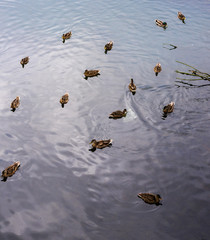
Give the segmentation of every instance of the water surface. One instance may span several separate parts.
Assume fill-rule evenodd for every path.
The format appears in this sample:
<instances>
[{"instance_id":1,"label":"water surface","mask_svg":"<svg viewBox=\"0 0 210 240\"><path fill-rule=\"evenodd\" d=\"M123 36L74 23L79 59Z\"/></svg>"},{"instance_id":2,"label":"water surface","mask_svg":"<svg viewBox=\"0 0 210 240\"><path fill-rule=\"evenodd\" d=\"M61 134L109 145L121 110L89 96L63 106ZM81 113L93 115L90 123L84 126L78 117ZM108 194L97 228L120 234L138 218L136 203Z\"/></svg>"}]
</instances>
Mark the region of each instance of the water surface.
<instances>
[{"instance_id":1,"label":"water surface","mask_svg":"<svg viewBox=\"0 0 210 240\"><path fill-rule=\"evenodd\" d=\"M0 60L1 64L0 81L0 139L1 143L0 160L1 171L15 161L21 161L21 166L18 172L6 182L1 182L0 229L0 238L19 240L42 239L95 239L108 240L146 239L189 240L208 239L209 234L210 188L210 124L210 86L198 88L176 83L177 69L187 71L188 67L180 65L177 60L187 63L205 72L209 72L210 2L193 0L187 2L166 0L159 2L138 0L110 1L69 1L65 0L11 1L1 0L0 7L1 34L0 39ZM151 192L158 193L163 197L162 206L147 205L136 196L140 192ZM93 152L88 151L90 142L92 138L100 139L113 138L113 147ZM128 111L127 117L116 121L108 118L109 113L125 107ZM175 101L175 111L164 120L162 118L162 107L171 101ZM84 69L95 69L101 70L101 75L87 80L83 78ZM10 102L17 96L21 96L21 105L14 113L10 111ZM58 100L65 92L69 92L71 101L62 109ZM127 89L131 77L137 85L137 93L133 96ZM167 30L155 26L155 19L161 19L168 22ZM104 55L104 46L110 39L114 41L113 50ZM158 61L162 64L162 72L156 77L152 69ZM73 36L63 44L61 38L62 34L71 30ZM24 56L30 56L30 61L23 70L19 62ZM177 18L177 11L182 11L186 17L186 25ZM177 49L171 51L165 48L164 43L177 45ZM198 86L202 82L195 82Z\"/></svg>"}]
</instances>

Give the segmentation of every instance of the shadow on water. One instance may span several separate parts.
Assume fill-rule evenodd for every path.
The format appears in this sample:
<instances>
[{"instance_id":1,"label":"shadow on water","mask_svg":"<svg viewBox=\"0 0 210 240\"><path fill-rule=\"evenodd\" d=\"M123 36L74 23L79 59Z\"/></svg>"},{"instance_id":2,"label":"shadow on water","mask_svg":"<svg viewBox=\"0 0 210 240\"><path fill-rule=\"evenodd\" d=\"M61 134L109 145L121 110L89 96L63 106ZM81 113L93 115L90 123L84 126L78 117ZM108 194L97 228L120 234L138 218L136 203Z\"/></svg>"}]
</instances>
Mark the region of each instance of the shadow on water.
<instances>
[{"instance_id":1,"label":"shadow on water","mask_svg":"<svg viewBox=\"0 0 210 240\"><path fill-rule=\"evenodd\" d=\"M167 117L167 113L163 113L162 115L162 119L165 120Z\"/></svg>"},{"instance_id":2,"label":"shadow on water","mask_svg":"<svg viewBox=\"0 0 210 240\"><path fill-rule=\"evenodd\" d=\"M208 86L210 86L210 84L206 84L198 85L193 84L182 81L175 81L175 82L183 84L184 85L180 85L176 84L177 87L181 87L192 88L190 87L195 88L200 88Z\"/></svg>"}]
</instances>

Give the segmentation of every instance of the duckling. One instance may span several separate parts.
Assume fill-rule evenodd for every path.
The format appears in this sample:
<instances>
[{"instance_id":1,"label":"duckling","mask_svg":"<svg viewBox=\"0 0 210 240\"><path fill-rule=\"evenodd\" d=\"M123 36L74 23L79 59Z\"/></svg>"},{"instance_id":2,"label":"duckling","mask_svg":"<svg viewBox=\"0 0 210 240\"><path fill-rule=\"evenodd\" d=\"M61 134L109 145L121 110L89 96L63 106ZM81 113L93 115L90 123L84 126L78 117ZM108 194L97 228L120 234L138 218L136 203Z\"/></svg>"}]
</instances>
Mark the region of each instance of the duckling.
<instances>
[{"instance_id":1,"label":"duckling","mask_svg":"<svg viewBox=\"0 0 210 240\"><path fill-rule=\"evenodd\" d=\"M123 111L118 110L114 112L112 112L109 116L109 118L118 119L119 118L126 117L127 111L125 108Z\"/></svg>"},{"instance_id":2,"label":"duckling","mask_svg":"<svg viewBox=\"0 0 210 240\"><path fill-rule=\"evenodd\" d=\"M29 61L29 57L27 57L23 58L20 62L20 63L24 69L24 65L26 65Z\"/></svg>"},{"instance_id":3,"label":"duckling","mask_svg":"<svg viewBox=\"0 0 210 240\"><path fill-rule=\"evenodd\" d=\"M161 72L162 68L161 69L161 64L159 63L158 62L154 68L155 75L158 76L158 73Z\"/></svg>"},{"instance_id":4,"label":"duckling","mask_svg":"<svg viewBox=\"0 0 210 240\"><path fill-rule=\"evenodd\" d=\"M88 79L88 77L92 77L100 75L99 71L100 73L100 70L88 70L86 69L84 73L85 77L85 79Z\"/></svg>"},{"instance_id":5,"label":"duckling","mask_svg":"<svg viewBox=\"0 0 210 240\"><path fill-rule=\"evenodd\" d=\"M164 114L172 113L173 112L175 103L173 102L169 103L168 105L164 106L163 110Z\"/></svg>"},{"instance_id":6,"label":"duckling","mask_svg":"<svg viewBox=\"0 0 210 240\"><path fill-rule=\"evenodd\" d=\"M157 19L155 21L157 26L158 25L159 27L163 27L165 30L167 26L167 23Z\"/></svg>"},{"instance_id":7,"label":"duckling","mask_svg":"<svg viewBox=\"0 0 210 240\"><path fill-rule=\"evenodd\" d=\"M71 30L70 32L68 32L62 35L63 43L65 43L65 40L70 38L72 34Z\"/></svg>"},{"instance_id":8,"label":"duckling","mask_svg":"<svg viewBox=\"0 0 210 240\"><path fill-rule=\"evenodd\" d=\"M4 170L3 169L1 177L3 178L2 181L6 181L8 177L10 177L14 175L17 170L20 166L20 162L18 161L14 163L8 167Z\"/></svg>"},{"instance_id":9,"label":"duckling","mask_svg":"<svg viewBox=\"0 0 210 240\"><path fill-rule=\"evenodd\" d=\"M113 45L113 41L111 41L104 46L105 52L106 55L108 50L109 51L112 49Z\"/></svg>"},{"instance_id":10,"label":"duckling","mask_svg":"<svg viewBox=\"0 0 210 240\"><path fill-rule=\"evenodd\" d=\"M178 17L181 21L182 19L183 24L184 23L186 22L184 20L187 18L180 12L178 12Z\"/></svg>"},{"instance_id":11,"label":"duckling","mask_svg":"<svg viewBox=\"0 0 210 240\"><path fill-rule=\"evenodd\" d=\"M94 151L97 149L95 148L101 149L112 145L112 139L105 140L101 140L97 141L94 139L89 143L92 144L92 149L90 149L90 151Z\"/></svg>"},{"instance_id":12,"label":"duckling","mask_svg":"<svg viewBox=\"0 0 210 240\"><path fill-rule=\"evenodd\" d=\"M64 108L64 104L67 104L69 100L69 95L70 94L66 93L61 97L60 101L62 108Z\"/></svg>"},{"instance_id":13,"label":"duckling","mask_svg":"<svg viewBox=\"0 0 210 240\"><path fill-rule=\"evenodd\" d=\"M128 87L130 91L131 91L133 95L136 93L136 86L133 81L133 78L131 78L131 81Z\"/></svg>"},{"instance_id":14,"label":"duckling","mask_svg":"<svg viewBox=\"0 0 210 240\"><path fill-rule=\"evenodd\" d=\"M162 205L160 202L160 200L162 200L161 196L159 194L147 193L139 193L138 196L140 198L146 203L151 204Z\"/></svg>"},{"instance_id":15,"label":"duckling","mask_svg":"<svg viewBox=\"0 0 210 240\"><path fill-rule=\"evenodd\" d=\"M20 97L18 96L12 101L11 106L12 110L10 110L14 112L16 109L17 108L19 107L20 103Z\"/></svg>"}]
</instances>

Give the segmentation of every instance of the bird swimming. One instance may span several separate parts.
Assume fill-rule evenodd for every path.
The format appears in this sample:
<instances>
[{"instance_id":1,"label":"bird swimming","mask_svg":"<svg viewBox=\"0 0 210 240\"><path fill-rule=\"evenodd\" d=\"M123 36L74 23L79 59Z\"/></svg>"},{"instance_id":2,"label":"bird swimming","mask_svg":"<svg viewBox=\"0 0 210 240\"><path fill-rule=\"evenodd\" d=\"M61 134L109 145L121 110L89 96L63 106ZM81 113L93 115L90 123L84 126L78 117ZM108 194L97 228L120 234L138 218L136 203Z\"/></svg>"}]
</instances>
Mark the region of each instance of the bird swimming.
<instances>
[{"instance_id":1,"label":"bird swimming","mask_svg":"<svg viewBox=\"0 0 210 240\"><path fill-rule=\"evenodd\" d=\"M64 108L64 104L67 104L69 100L69 95L70 94L66 93L61 97L60 101L62 108Z\"/></svg>"},{"instance_id":2,"label":"bird swimming","mask_svg":"<svg viewBox=\"0 0 210 240\"><path fill-rule=\"evenodd\" d=\"M163 120L167 117L168 113L172 113L173 112L175 103L173 102L172 102L167 105L163 107L163 113L162 118Z\"/></svg>"},{"instance_id":3,"label":"bird swimming","mask_svg":"<svg viewBox=\"0 0 210 240\"><path fill-rule=\"evenodd\" d=\"M160 62L159 64L158 62L154 68L155 75L158 76L158 73L160 73L162 69Z\"/></svg>"},{"instance_id":4,"label":"bird swimming","mask_svg":"<svg viewBox=\"0 0 210 240\"><path fill-rule=\"evenodd\" d=\"M183 23L185 23L185 21L186 17L180 12L178 12L178 15L177 15L180 20L182 20Z\"/></svg>"},{"instance_id":5,"label":"bird swimming","mask_svg":"<svg viewBox=\"0 0 210 240\"><path fill-rule=\"evenodd\" d=\"M160 202L160 200L162 200L161 196L159 194L147 193L139 193L137 196L142 199L145 203L151 204L162 205Z\"/></svg>"},{"instance_id":6,"label":"bird swimming","mask_svg":"<svg viewBox=\"0 0 210 240\"><path fill-rule=\"evenodd\" d=\"M109 118L118 119L119 118L126 117L127 111L125 108L123 111L118 110L113 112L109 115Z\"/></svg>"},{"instance_id":7,"label":"bird swimming","mask_svg":"<svg viewBox=\"0 0 210 240\"><path fill-rule=\"evenodd\" d=\"M100 70L88 70L86 69L84 73L85 77L85 79L88 79L88 77L92 77L100 75L99 71L100 73Z\"/></svg>"},{"instance_id":8,"label":"bird swimming","mask_svg":"<svg viewBox=\"0 0 210 240\"><path fill-rule=\"evenodd\" d=\"M130 91L131 91L133 95L136 93L136 85L134 83L133 78L131 78L131 81L128 87Z\"/></svg>"},{"instance_id":9,"label":"bird swimming","mask_svg":"<svg viewBox=\"0 0 210 240\"><path fill-rule=\"evenodd\" d=\"M108 50L109 51L112 49L113 45L113 41L111 41L107 43L104 47L105 51L105 55L106 54Z\"/></svg>"},{"instance_id":10,"label":"bird swimming","mask_svg":"<svg viewBox=\"0 0 210 240\"><path fill-rule=\"evenodd\" d=\"M20 63L24 69L24 65L26 65L29 61L29 57L24 57L26 58L21 59Z\"/></svg>"},{"instance_id":11,"label":"bird swimming","mask_svg":"<svg viewBox=\"0 0 210 240\"><path fill-rule=\"evenodd\" d=\"M18 95L12 102L10 107L13 109L11 111L15 112L13 111L17 110L15 109L19 107L20 103L20 98Z\"/></svg>"},{"instance_id":12,"label":"bird swimming","mask_svg":"<svg viewBox=\"0 0 210 240\"><path fill-rule=\"evenodd\" d=\"M62 35L63 43L65 43L65 40L70 38L72 34L71 30L70 32L68 32Z\"/></svg>"},{"instance_id":13,"label":"bird swimming","mask_svg":"<svg viewBox=\"0 0 210 240\"><path fill-rule=\"evenodd\" d=\"M98 147L98 149L102 149L106 147L108 147L112 145L112 139L104 140L100 140L96 141L96 139L94 139L89 143L92 144L92 149L89 150L91 151L95 151Z\"/></svg>"},{"instance_id":14,"label":"bird swimming","mask_svg":"<svg viewBox=\"0 0 210 240\"><path fill-rule=\"evenodd\" d=\"M166 29L167 25L167 23L157 19L155 21L156 25L165 29Z\"/></svg>"},{"instance_id":15,"label":"bird swimming","mask_svg":"<svg viewBox=\"0 0 210 240\"><path fill-rule=\"evenodd\" d=\"M1 180L5 182L9 176L10 177L13 176L20 166L20 162L18 161L14 163L8 167L6 169L2 171L2 173L1 177L4 178Z\"/></svg>"}]
</instances>

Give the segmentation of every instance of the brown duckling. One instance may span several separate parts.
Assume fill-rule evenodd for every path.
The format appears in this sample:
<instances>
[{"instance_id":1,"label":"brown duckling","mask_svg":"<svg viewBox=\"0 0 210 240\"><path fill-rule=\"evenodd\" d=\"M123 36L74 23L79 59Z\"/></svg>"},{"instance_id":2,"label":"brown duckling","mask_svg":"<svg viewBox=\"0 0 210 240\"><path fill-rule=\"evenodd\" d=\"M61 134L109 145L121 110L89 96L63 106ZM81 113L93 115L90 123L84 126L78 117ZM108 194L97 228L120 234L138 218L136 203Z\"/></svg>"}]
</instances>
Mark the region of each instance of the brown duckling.
<instances>
[{"instance_id":1,"label":"brown duckling","mask_svg":"<svg viewBox=\"0 0 210 240\"><path fill-rule=\"evenodd\" d=\"M69 95L70 94L66 93L61 97L60 101L62 108L64 108L64 104L67 104L69 100Z\"/></svg>"},{"instance_id":2,"label":"brown duckling","mask_svg":"<svg viewBox=\"0 0 210 240\"><path fill-rule=\"evenodd\" d=\"M3 169L1 177L3 178L2 181L6 181L8 177L10 177L14 175L17 170L20 166L20 162L18 161L14 163L8 167L4 170Z\"/></svg>"},{"instance_id":3,"label":"brown duckling","mask_svg":"<svg viewBox=\"0 0 210 240\"><path fill-rule=\"evenodd\" d=\"M128 87L130 91L131 91L133 95L136 93L136 86L133 81L133 78L131 78L131 81Z\"/></svg>"},{"instance_id":4,"label":"brown duckling","mask_svg":"<svg viewBox=\"0 0 210 240\"><path fill-rule=\"evenodd\" d=\"M20 62L20 63L24 69L24 65L26 65L29 61L29 57L27 57L23 58Z\"/></svg>"},{"instance_id":5,"label":"brown duckling","mask_svg":"<svg viewBox=\"0 0 210 240\"><path fill-rule=\"evenodd\" d=\"M70 38L72 34L71 30L70 32L68 32L62 35L63 43L65 43L65 40Z\"/></svg>"},{"instance_id":6,"label":"brown duckling","mask_svg":"<svg viewBox=\"0 0 210 240\"><path fill-rule=\"evenodd\" d=\"M104 148L112 145L112 139L105 140L101 140L97 141L94 139L89 143L92 144L92 149L89 150L91 151L95 151L98 147L98 149L102 149Z\"/></svg>"},{"instance_id":7,"label":"brown duckling","mask_svg":"<svg viewBox=\"0 0 210 240\"><path fill-rule=\"evenodd\" d=\"M20 103L20 97L18 96L12 101L11 106L12 110L10 110L14 112L16 109L17 108L19 107Z\"/></svg>"},{"instance_id":8,"label":"brown duckling","mask_svg":"<svg viewBox=\"0 0 210 240\"><path fill-rule=\"evenodd\" d=\"M175 103L173 102L169 103L168 105L164 106L163 110L164 114L172 113L173 112Z\"/></svg>"},{"instance_id":9,"label":"brown duckling","mask_svg":"<svg viewBox=\"0 0 210 240\"><path fill-rule=\"evenodd\" d=\"M126 117L127 111L125 108L123 111L118 110L114 112L112 112L109 116L109 118L118 119L119 118Z\"/></svg>"},{"instance_id":10,"label":"brown duckling","mask_svg":"<svg viewBox=\"0 0 210 240\"><path fill-rule=\"evenodd\" d=\"M139 193L138 196L140 198L146 203L151 204L162 205L160 202L160 200L162 200L161 196L159 194L147 193Z\"/></svg>"},{"instance_id":11,"label":"brown duckling","mask_svg":"<svg viewBox=\"0 0 210 240\"><path fill-rule=\"evenodd\" d=\"M182 19L183 24L184 23L186 22L184 20L187 18L180 12L178 12L178 17L181 21Z\"/></svg>"},{"instance_id":12,"label":"brown duckling","mask_svg":"<svg viewBox=\"0 0 210 240\"><path fill-rule=\"evenodd\" d=\"M157 19L155 21L156 25L165 29L166 29L167 25L167 23Z\"/></svg>"},{"instance_id":13,"label":"brown duckling","mask_svg":"<svg viewBox=\"0 0 210 240\"><path fill-rule=\"evenodd\" d=\"M106 55L107 51L110 51L112 49L113 45L113 41L111 41L104 46L105 52Z\"/></svg>"},{"instance_id":14,"label":"brown duckling","mask_svg":"<svg viewBox=\"0 0 210 240\"><path fill-rule=\"evenodd\" d=\"M99 71L100 73L100 70L88 70L86 69L84 73L85 77L86 80L88 77L92 77L100 75Z\"/></svg>"},{"instance_id":15,"label":"brown duckling","mask_svg":"<svg viewBox=\"0 0 210 240\"><path fill-rule=\"evenodd\" d=\"M155 75L158 76L158 73L160 73L162 69L160 62L159 64L158 62L154 68Z\"/></svg>"}]
</instances>

